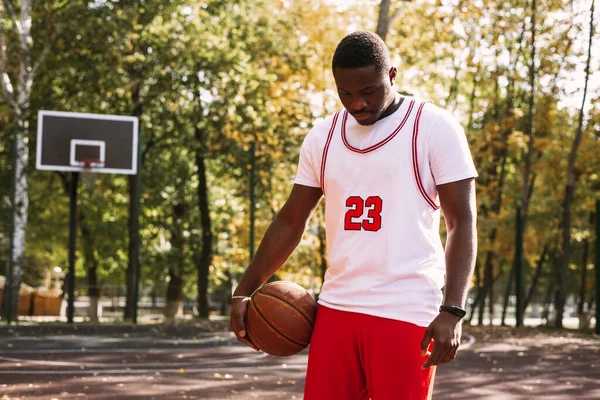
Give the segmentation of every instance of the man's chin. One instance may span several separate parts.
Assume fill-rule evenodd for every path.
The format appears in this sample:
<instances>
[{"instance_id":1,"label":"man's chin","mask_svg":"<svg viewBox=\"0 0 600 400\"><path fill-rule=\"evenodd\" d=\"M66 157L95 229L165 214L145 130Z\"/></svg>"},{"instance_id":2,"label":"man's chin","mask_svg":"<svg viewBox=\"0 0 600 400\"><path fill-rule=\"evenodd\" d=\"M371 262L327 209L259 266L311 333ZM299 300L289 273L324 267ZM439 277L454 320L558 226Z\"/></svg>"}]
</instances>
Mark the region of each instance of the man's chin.
<instances>
[{"instance_id":1,"label":"man's chin","mask_svg":"<svg viewBox=\"0 0 600 400\"><path fill-rule=\"evenodd\" d=\"M365 118L358 117L358 119L355 115L354 118L359 125L364 126L369 126L374 124L377 120L377 115L374 113L369 113L368 116L369 117L365 116Z\"/></svg>"},{"instance_id":2,"label":"man's chin","mask_svg":"<svg viewBox=\"0 0 600 400\"><path fill-rule=\"evenodd\" d=\"M364 126L369 126L373 125L376 121L374 120L358 121L358 120L356 121L359 125Z\"/></svg>"}]
</instances>

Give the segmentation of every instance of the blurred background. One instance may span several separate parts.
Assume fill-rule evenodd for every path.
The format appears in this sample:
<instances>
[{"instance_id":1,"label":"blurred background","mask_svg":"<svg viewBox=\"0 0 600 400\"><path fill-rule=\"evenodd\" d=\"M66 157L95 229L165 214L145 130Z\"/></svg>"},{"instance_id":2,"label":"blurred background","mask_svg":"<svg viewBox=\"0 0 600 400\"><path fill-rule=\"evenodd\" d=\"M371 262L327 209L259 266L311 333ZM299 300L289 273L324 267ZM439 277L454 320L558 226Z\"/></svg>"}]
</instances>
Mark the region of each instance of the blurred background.
<instances>
[{"instance_id":1,"label":"blurred background","mask_svg":"<svg viewBox=\"0 0 600 400\"><path fill-rule=\"evenodd\" d=\"M395 83L401 93L428 99L452 112L464 126L478 170L479 254L468 302L468 321L473 324L546 325L588 330L595 325L594 311L598 304L597 203L600 195L600 63L598 14L594 20L592 0L415 0L411 1L291 0L0 0L0 263L3 321L36 324L66 320L71 173L35 170L35 154L38 110L49 110L136 116L142 138L140 176L89 174L79 186L74 296L74 323L160 323L166 321L227 318L230 294L270 223L290 192L302 140L316 119L323 118L340 108L330 67L334 47L349 32L360 29L376 31L386 42L399 72ZM323 205L311 219L300 246L273 279L296 281L317 296L327 264ZM137 189L141 193L139 215L134 207Z\"/></svg>"}]
</instances>

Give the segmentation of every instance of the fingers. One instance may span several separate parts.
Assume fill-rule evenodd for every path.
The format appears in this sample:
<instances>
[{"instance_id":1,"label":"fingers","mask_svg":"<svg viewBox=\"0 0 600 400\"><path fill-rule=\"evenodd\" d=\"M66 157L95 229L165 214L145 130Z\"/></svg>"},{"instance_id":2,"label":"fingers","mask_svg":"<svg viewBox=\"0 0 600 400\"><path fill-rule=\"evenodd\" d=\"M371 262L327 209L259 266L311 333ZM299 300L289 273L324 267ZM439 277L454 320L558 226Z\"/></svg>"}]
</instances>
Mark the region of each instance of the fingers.
<instances>
[{"instance_id":1,"label":"fingers","mask_svg":"<svg viewBox=\"0 0 600 400\"><path fill-rule=\"evenodd\" d=\"M421 357L428 356L427 360L422 366L422 370L432 366L439 365L453 360L456 356L460 342L462 327L460 323L460 319L457 320L455 316L447 313L440 313L426 329L421 345ZM430 343L433 343L431 354L426 351Z\"/></svg>"},{"instance_id":2,"label":"fingers","mask_svg":"<svg viewBox=\"0 0 600 400\"><path fill-rule=\"evenodd\" d=\"M448 362L454 360L456 358L458 351L458 347L460 346L456 346L456 348L452 351L450 352L449 359L445 362Z\"/></svg>"},{"instance_id":3,"label":"fingers","mask_svg":"<svg viewBox=\"0 0 600 400\"><path fill-rule=\"evenodd\" d=\"M239 335L238 333L240 329L239 330L238 325L237 314L234 309L233 304L230 313L230 327L233 333L238 337Z\"/></svg>"},{"instance_id":4,"label":"fingers","mask_svg":"<svg viewBox=\"0 0 600 400\"><path fill-rule=\"evenodd\" d=\"M239 341L244 344L252 348L257 351L261 350L257 346L253 344L249 337L247 336L245 320L248 304L250 298L237 299L234 299L232 302L230 317L231 328L234 333Z\"/></svg>"},{"instance_id":5,"label":"fingers","mask_svg":"<svg viewBox=\"0 0 600 400\"><path fill-rule=\"evenodd\" d=\"M239 299L233 299L231 305L230 320L231 328L238 338L241 336L245 336L245 318L247 310L248 305L248 301ZM243 331L244 335L239 335Z\"/></svg>"},{"instance_id":6,"label":"fingers","mask_svg":"<svg viewBox=\"0 0 600 400\"><path fill-rule=\"evenodd\" d=\"M459 342L454 340L446 341L436 341L434 338L433 343L433 350L430 354L428 360L423 364L422 369L428 368L432 366L439 365L446 363L453 360L456 356L459 346Z\"/></svg>"},{"instance_id":7,"label":"fingers","mask_svg":"<svg viewBox=\"0 0 600 400\"><path fill-rule=\"evenodd\" d=\"M451 344L447 344L442 351L442 355L441 355L437 364L435 365L438 365L443 364L452 360L452 355L455 351L455 347Z\"/></svg>"},{"instance_id":8,"label":"fingers","mask_svg":"<svg viewBox=\"0 0 600 400\"><path fill-rule=\"evenodd\" d=\"M455 358L459 348L460 344L460 333L455 332L451 340L446 341L443 347L445 347L446 351L443 357L441 357L439 364L442 364L451 361Z\"/></svg>"},{"instance_id":9,"label":"fingers","mask_svg":"<svg viewBox=\"0 0 600 400\"><path fill-rule=\"evenodd\" d=\"M260 350L257 346L253 344L249 337L247 335L245 328L243 329L239 329L231 327L238 340L239 341L244 344L254 349L254 350L258 351Z\"/></svg>"},{"instance_id":10,"label":"fingers","mask_svg":"<svg viewBox=\"0 0 600 400\"><path fill-rule=\"evenodd\" d=\"M242 336L238 336L238 340L242 343L252 348L257 351L260 351L260 349L251 342L248 337Z\"/></svg>"},{"instance_id":11,"label":"fingers","mask_svg":"<svg viewBox=\"0 0 600 400\"><path fill-rule=\"evenodd\" d=\"M246 336L245 313L246 315L245 311L242 315L242 313L238 313L236 316L236 320L237 332L236 331L239 340L240 337L244 337Z\"/></svg>"},{"instance_id":12,"label":"fingers","mask_svg":"<svg viewBox=\"0 0 600 400\"><path fill-rule=\"evenodd\" d=\"M440 346L436 343L434 341L433 350L430 354L428 360L422 365L421 369L426 369L434 365L437 365L439 361L441 354L442 350L443 352L442 346Z\"/></svg>"},{"instance_id":13,"label":"fingers","mask_svg":"<svg viewBox=\"0 0 600 400\"><path fill-rule=\"evenodd\" d=\"M245 322L242 321L243 325L243 328L238 331L237 338L240 342L252 348L257 351L261 350L253 343L252 342L250 338L247 334L245 327Z\"/></svg>"},{"instance_id":14,"label":"fingers","mask_svg":"<svg viewBox=\"0 0 600 400\"><path fill-rule=\"evenodd\" d=\"M428 352L428 348L430 344L432 337L432 330L430 325L425 331L424 337L423 338L421 342L421 356L425 356Z\"/></svg>"}]
</instances>

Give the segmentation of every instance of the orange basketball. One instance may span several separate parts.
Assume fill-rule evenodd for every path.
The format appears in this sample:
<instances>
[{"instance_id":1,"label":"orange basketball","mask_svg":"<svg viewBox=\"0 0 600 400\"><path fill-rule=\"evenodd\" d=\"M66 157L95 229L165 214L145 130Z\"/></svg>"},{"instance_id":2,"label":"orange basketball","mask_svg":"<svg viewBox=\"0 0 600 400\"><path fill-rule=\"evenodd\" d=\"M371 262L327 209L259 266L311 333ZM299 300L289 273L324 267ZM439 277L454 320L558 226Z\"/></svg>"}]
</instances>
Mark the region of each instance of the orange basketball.
<instances>
[{"instance_id":1,"label":"orange basketball","mask_svg":"<svg viewBox=\"0 0 600 400\"><path fill-rule=\"evenodd\" d=\"M254 292L249 303L246 318L246 330L249 338L258 348L269 354L279 356L287 356L295 354L306 348L309 344L316 316L317 304L309 292L297 284L286 281L277 281L266 284Z\"/></svg>"}]
</instances>

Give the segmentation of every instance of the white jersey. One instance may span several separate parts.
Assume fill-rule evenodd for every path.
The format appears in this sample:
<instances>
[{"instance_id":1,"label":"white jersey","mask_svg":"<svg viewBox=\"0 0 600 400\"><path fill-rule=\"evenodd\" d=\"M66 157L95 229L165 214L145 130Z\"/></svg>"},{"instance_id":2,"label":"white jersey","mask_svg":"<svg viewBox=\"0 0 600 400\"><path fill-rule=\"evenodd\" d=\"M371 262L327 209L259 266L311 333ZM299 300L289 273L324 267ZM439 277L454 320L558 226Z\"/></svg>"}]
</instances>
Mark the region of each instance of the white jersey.
<instances>
[{"instance_id":1,"label":"white jersey","mask_svg":"<svg viewBox=\"0 0 600 400\"><path fill-rule=\"evenodd\" d=\"M436 317L442 298L441 290L445 280L445 258L439 232L440 213L436 186L477 176L463 129L451 114L427 102L406 97L396 112L370 126L361 126L345 109L316 124L306 137L302 146L296 184L323 188L326 204L326 232L329 265L318 303L334 309L356 312L404 321L425 327Z\"/></svg>"}]
</instances>

